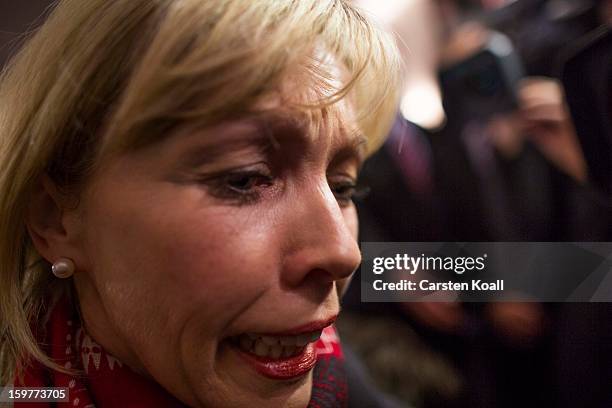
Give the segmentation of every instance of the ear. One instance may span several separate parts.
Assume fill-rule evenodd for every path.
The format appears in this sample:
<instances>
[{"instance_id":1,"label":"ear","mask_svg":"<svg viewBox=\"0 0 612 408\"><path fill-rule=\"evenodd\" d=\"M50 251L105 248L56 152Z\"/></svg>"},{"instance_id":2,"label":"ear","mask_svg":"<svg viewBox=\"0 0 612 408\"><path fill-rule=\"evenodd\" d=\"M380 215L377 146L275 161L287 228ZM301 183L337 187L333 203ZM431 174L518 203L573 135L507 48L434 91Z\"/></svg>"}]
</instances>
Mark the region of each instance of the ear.
<instances>
[{"instance_id":1,"label":"ear","mask_svg":"<svg viewBox=\"0 0 612 408\"><path fill-rule=\"evenodd\" d=\"M65 257L72 259L78 267L79 260L83 259L81 250L74 244L80 241L75 239L79 235L79 230L75 215L76 210L67 210L68 197L60 191L48 175L44 174L33 190L26 214L26 223L29 234L34 245L39 254L52 264L60 258Z\"/></svg>"}]
</instances>

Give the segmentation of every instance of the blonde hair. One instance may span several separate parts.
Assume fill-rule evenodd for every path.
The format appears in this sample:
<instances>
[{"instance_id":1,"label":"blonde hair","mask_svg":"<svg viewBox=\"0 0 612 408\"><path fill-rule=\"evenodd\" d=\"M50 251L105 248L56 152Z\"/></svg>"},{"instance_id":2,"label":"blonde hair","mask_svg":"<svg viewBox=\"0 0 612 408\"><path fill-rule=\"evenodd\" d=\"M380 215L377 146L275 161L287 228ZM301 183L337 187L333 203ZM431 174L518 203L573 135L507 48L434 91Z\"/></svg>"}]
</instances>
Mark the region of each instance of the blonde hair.
<instances>
[{"instance_id":1,"label":"blonde hair","mask_svg":"<svg viewBox=\"0 0 612 408\"><path fill-rule=\"evenodd\" d=\"M60 369L37 345L30 323L43 324L51 298L71 289L71 281L52 279L49 263L34 250L24 221L30 195L41 176L46 173L65 193L78 193L105 153L125 151L159 140L179 125L196 122L202 125L210 125L247 111L254 102L278 88L293 66L305 66L327 92L315 103L299 108L312 111L325 109L349 94L354 103L359 130L368 137L370 152L378 146L389 128L397 107L399 62L393 41L364 18L360 12L344 0L64 0L59 2L46 21L5 69L0 80L0 295L0 381L7 385L30 359L36 359L50 368ZM334 86L331 73L316 64L305 63L317 47L322 47L342 64L348 76L341 86Z\"/></svg>"}]
</instances>

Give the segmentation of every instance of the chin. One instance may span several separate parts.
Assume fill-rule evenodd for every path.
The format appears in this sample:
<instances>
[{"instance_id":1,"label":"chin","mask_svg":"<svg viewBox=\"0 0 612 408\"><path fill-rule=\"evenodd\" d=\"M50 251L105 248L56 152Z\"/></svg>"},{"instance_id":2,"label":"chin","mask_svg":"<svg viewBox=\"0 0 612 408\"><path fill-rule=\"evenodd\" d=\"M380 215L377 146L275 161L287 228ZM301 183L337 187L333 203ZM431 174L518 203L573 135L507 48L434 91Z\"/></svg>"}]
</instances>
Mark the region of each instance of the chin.
<instances>
[{"instance_id":1,"label":"chin","mask_svg":"<svg viewBox=\"0 0 612 408\"><path fill-rule=\"evenodd\" d=\"M267 408L292 407L299 408L307 407L311 397L314 367L306 371L278 371L281 361L291 368L293 360L303 359L313 347L309 344L292 356L275 358L257 355L239 346L234 338L220 343L213 361L209 358L201 359L193 358L184 367L184 372L188 373L183 384L189 384L188 389L183 389L184 403L191 407L258 407ZM209 367L203 371L203 367Z\"/></svg>"},{"instance_id":2,"label":"chin","mask_svg":"<svg viewBox=\"0 0 612 408\"><path fill-rule=\"evenodd\" d=\"M272 408L288 407L295 408L303 408L307 407L311 397L312 383L312 375L308 375L307 377L292 383L277 383L275 387L266 387L259 392L251 389L247 390L240 388L227 388L223 394L219 394L215 397L205 392L197 395L197 403L187 403L194 407L209 407L222 408L245 407ZM271 391L272 388L277 390Z\"/></svg>"}]
</instances>

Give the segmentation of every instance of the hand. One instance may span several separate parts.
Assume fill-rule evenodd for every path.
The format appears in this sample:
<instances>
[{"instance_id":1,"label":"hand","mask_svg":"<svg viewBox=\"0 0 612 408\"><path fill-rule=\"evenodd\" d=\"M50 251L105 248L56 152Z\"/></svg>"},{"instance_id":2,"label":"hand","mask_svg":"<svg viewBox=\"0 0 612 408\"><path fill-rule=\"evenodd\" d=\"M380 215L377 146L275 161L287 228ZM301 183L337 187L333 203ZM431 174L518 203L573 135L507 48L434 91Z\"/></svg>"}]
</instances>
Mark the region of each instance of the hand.
<instances>
[{"instance_id":1,"label":"hand","mask_svg":"<svg viewBox=\"0 0 612 408\"><path fill-rule=\"evenodd\" d=\"M587 166L567 109L562 88L557 81L546 78L530 78L522 81L519 91L519 111L517 115L518 125L520 133L527 135L544 156L553 164L579 182L585 182L587 178Z\"/></svg>"},{"instance_id":2,"label":"hand","mask_svg":"<svg viewBox=\"0 0 612 408\"><path fill-rule=\"evenodd\" d=\"M486 132L490 137L492 143L498 152L506 159L514 159L522 153L524 145L525 138L518 125L519 122L517 113L510 113L512 114L498 115L492 118L487 124Z\"/></svg>"}]
</instances>

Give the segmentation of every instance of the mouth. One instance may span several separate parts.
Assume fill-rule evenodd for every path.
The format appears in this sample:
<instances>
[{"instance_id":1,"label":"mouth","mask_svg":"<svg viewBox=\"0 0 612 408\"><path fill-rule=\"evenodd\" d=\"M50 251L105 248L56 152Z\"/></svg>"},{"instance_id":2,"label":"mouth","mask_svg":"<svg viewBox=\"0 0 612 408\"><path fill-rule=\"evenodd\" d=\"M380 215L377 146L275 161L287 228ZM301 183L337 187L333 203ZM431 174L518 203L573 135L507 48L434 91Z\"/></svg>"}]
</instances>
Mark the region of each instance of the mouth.
<instances>
[{"instance_id":1,"label":"mouth","mask_svg":"<svg viewBox=\"0 0 612 408\"><path fill-rule=\"evenodd\" d=\"M335 317L324 321L310 323L301 327L277 333L244 333L230 338L229 342L237 353L258 373L271 379L284 380L296 379L308 373L315 365L317 356L315 344L319 339L324 328L334 323Z\"/></svg>"}]
</instances>

